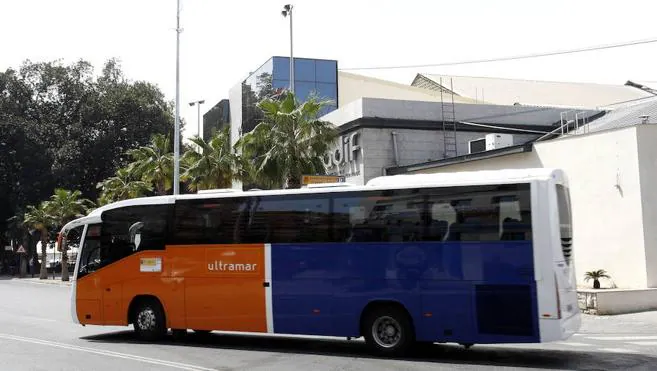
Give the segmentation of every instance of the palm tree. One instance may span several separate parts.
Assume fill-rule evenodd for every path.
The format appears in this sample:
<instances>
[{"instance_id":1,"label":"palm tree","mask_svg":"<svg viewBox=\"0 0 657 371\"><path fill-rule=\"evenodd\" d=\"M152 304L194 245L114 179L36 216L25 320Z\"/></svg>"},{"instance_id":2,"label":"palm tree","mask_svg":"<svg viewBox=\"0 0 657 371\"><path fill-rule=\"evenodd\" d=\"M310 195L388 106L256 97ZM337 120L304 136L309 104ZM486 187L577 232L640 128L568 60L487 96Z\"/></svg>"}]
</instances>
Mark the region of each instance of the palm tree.
<instances>
[{"instance_id":1,"label":"palm tree","mask_svg":"<svg viewBox=\"0 0 657 371\"><path fill-rule=\"evenodd\" d=\"M47 279L46 257L46 248L49 237L49 230L55 221L53 217L48 211L48 207L46 202L42 202L38 207L28 206L27 211L24 216L24 224L29 227L37 230L40 232L41 242L41 260L40 279Z\"/></svg>"},{"instance_id":2,"label":"palm tree","mask_svg":"<svg viewBox=\"0 0 657 371\"><path fill-rule=\"evenodd\" d=\"M151 139L151 143L147 146L142 146L138 148L130 150L126 153L132 157L133 161L128 167L135 176L148 183L154 184L157 195L165 195L171 189L173 184L172 180L173 176L174 164L173 152L171 146L171 142L169 138L161 134L155 134Z\"/></svg>"},{"instance_id":3,"label":"palm tree","mask_svg":"<svg viewBox=\"0 0 657 371\"><path fill-rule=\"evenodd\" d=\"M257 125L255 129L241 138L236 145L241 151L244 158L252 160L255 171L254 175L258 183L276 187L299 188L303 174L321 175L326 171L322 159L337 138L337 130L331 123L317 119L319 114L328 101L321 101L314 97L309 98L306 102L298 103L294 94L290 92L285 92L279 97L266 98L257 105L264 113L264 120Z\"/></svg>"},{"instance_id":4,"label":"palm tree","mask_svg":"<svg viewBox=\"0 0 657 371\"><path fill-rule=\"evenodd\" d=\"M79 190L73 191L58 188L46 204L47 212L53 217L55 225L59 228L63 227L67 223L75 218L83 216L90 208L94 207L94 203L86 198L81 198L82 194ZM62 249L62 245L58 247L62 253L61 264L62 262L62 281L69 281L68 270L68 259L67 248Z\"/></svg>"},{"instance_id":5,"label":"palm tree","mask_svg":"<svg viewBox=\"0 0 657 371\"><path fill-rule=\"evenodd\" d=\"M600 270L596 270L587 272L585 274L585 281L587 282L593 279L593 288L596 289L600 289L600 284L599 279L604 278L610 278L610 277L605 270L601 269Z\"/></svg>"},{"instance_id":6,"label":"palm tree","mask_svg":"<svg viewBox=\"0 0 657 371\"><path fill-rule=\"evenodd\" d=\"M97 187L102 190L101 196L99 198L98 203L102 205L113 202L143 196L152 191L152 187L151 184L140 180L135 180L133 175L128 168L119 168L114 176L106 179L98 184Z\"/></svg>"},{"instance_id":7,"label":"palm tree","mask_svg":"<svg viewBox=\"0 0 657 371\"><path fill-rule=\"evenodd\" d=\"M182 176L183 179L188 182L188 190L195 191L199 189L222 188L230 188L234 178L240 178L239 173L240 167L238 164L239 158L230 146L230 128L228 127L220 131L216 132L209 142L199 137L195 137L190 140L196 145L191 147L183 155L181 161L186 169Z\"/></svg>"}]
</instances>

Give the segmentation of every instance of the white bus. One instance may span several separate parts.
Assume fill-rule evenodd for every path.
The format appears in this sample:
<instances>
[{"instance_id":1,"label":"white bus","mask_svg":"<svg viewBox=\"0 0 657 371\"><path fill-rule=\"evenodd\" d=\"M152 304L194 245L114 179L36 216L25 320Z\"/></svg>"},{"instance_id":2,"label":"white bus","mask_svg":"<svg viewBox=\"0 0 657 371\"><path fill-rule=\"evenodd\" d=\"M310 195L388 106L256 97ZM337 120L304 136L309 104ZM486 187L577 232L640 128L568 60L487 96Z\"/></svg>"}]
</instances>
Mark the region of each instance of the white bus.
<instances>
[{"instance_id":1,"label":"white bus","mask_svg":"<svg viewBox=\"0 0 657 371\"><path fill-rule=\"evenodd\" d=\"M137 334L146 339L158 339L170 329L174 331L234 331L364 338L369 346L383 354L401 353L417 342L450 342L462 344L529 343L565 340L580 328L580 314L577 303L568 183L564 172L548 168L379 177L362 186L313 186L303 189L263 191L220 191L195 194L132 199L104 206L62 228L62 237L72 228L83 228L82 248L77 260L72 300L74 322L86 325L134 325Z\"/></svg>"}]
</instances>

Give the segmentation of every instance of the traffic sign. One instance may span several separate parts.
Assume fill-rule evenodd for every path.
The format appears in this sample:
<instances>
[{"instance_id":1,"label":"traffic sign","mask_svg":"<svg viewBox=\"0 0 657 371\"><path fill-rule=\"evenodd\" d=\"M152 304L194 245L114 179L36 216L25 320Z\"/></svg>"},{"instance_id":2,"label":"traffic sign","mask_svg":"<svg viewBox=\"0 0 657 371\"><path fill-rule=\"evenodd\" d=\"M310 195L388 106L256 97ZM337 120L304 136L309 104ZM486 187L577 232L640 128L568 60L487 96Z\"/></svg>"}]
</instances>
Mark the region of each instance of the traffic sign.
<instances>
[{"instance_id":1,"label":"traffic sign","mask_svg":"<svg viewBox=\"0 0 657 371\"><path fill-rule=\"evenodd\" d=\"M25 254L27 253L24 247L22 245L17 249L16 253Z\"/></svg>"},{"instance_id":2,"label":"traffic sign","mask_svg":"<svg viewBox=\"0 0 657 371\"><path fill-rule=\"evenodd\" d=\"M345 176L320 175L302 175L302 185L314 184L327 183L341 183L345 182Z\"/></svg>"}]
</instances>

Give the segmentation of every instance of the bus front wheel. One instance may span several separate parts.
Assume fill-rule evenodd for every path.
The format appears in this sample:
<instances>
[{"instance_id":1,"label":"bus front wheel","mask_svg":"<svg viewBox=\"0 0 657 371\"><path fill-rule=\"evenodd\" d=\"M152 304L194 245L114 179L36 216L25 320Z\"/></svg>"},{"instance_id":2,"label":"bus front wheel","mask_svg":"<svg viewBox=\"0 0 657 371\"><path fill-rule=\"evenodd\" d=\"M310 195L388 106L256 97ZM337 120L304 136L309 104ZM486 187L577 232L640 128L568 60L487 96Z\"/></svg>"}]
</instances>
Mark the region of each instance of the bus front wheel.
<instances>
[{"instance_id":1,"label":"bus front wheel","mask_svg":"<svg viewBox=\"0 0 657 371\"><path fill-rule=\"evenodd\" d=\"M151 299L143 299L138 303L134 312L133 324L136 333L139 338L148 341L155 341L159 340L165 336L167 331L164 311L161 305L157 300Z\"/></svg>"},{"instance_id":2,"label":"bus front wheel","mask_svg":"<svg viewBox=\"0 0 657 371\"><path fill-rule=\"evenodd\" d=\"M403 355L415 341L414 327L407 312L403 308L396 306L389 306L379 306L369 311L364 318L363 334L367 345L375 352L382 355Z\"/></svg>"}]
</instances>

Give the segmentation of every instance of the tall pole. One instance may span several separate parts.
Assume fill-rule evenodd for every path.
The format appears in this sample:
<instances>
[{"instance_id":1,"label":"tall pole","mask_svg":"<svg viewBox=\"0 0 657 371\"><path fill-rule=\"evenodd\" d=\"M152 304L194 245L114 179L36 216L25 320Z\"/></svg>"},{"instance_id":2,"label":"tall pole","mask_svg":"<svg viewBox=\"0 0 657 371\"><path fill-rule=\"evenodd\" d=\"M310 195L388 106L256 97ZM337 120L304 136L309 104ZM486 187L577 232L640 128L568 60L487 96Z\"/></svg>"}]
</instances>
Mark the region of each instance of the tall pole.
<instances>
[{"instance_id":1,"label":"tall pole","mask_svg":"<svg viewBox=\"0 0 657 371\"><path fill-rule=\"evenodd\" d=\"M292 5L290 8L290 83L291 91L294 95L295 91L295 78L294 65L293 42L293 24Z\"/></svg>"},{"instance_id":2,"label":"tall pole","mask_svg":"<svg viewBox=\"0 0 657 371\"><path fill-rule=\"evenodd\" d=\"M176 41L176 87L175 110L174 152L174 169L173 190L173 194L175 195L179 194L179 180L180 176L179 171L179 164L180 150L179 145L180 127L179 114L180 110L179 106L180 96L179 82L180 78L180 59L179 55L180 51L180 35L181 31L180 26L180 0L177 0Z\"/></svg>"},{"instance_id":3,"label":"tall pole","mask_svg":"<svg viewBox=\"0 0 657 371\"><path fill-rule=\"evenodd\" d=\"M289 14L290 26L290 68L289 66L290 72L290 89L293 95L295 91L294 82L294 67L293 44L293 20L292 15L293 5L289 4L286 4L282 13L286 18Z\"/></svg>"}]
</instances>

